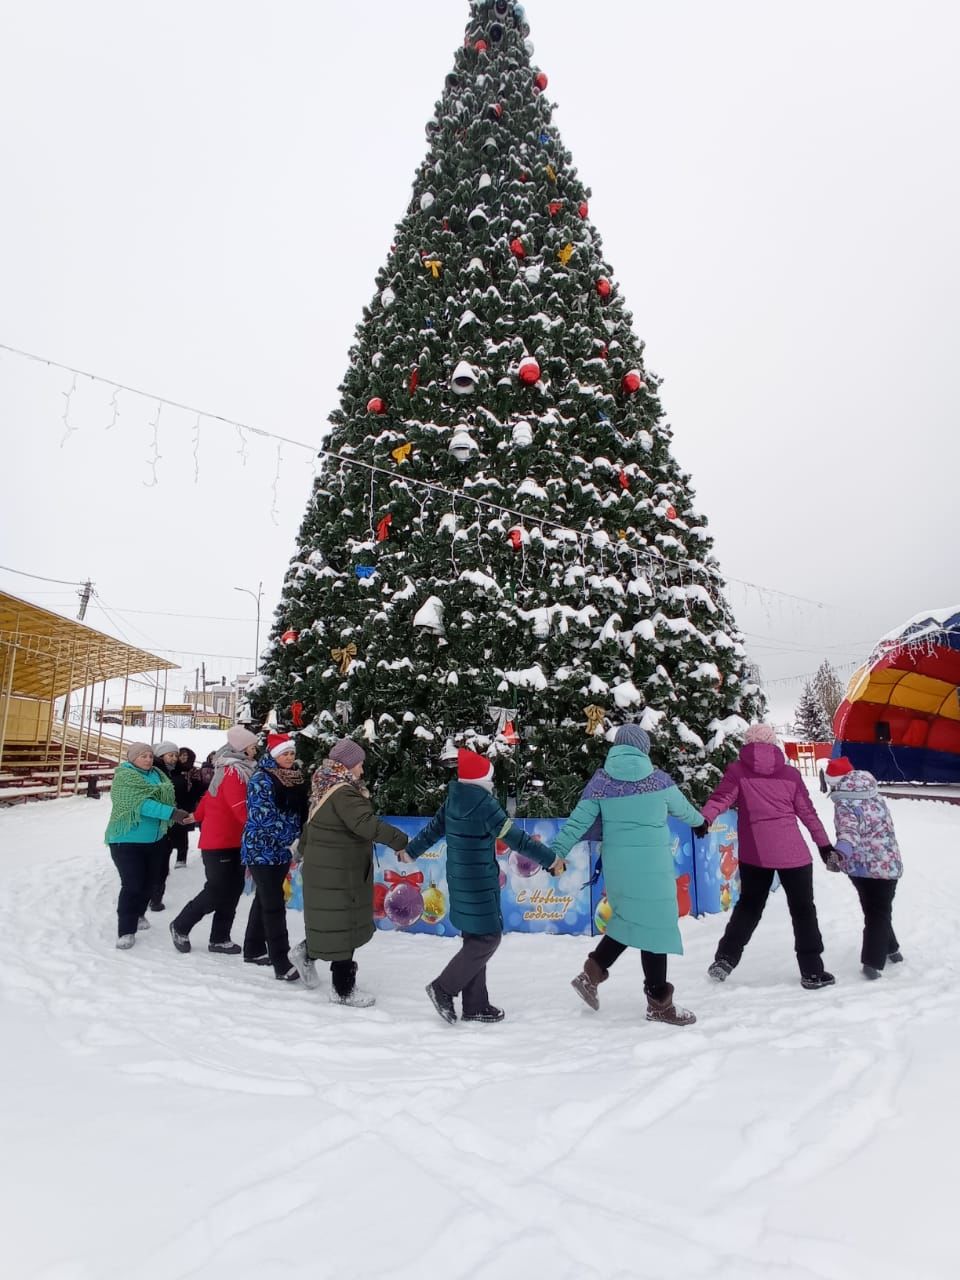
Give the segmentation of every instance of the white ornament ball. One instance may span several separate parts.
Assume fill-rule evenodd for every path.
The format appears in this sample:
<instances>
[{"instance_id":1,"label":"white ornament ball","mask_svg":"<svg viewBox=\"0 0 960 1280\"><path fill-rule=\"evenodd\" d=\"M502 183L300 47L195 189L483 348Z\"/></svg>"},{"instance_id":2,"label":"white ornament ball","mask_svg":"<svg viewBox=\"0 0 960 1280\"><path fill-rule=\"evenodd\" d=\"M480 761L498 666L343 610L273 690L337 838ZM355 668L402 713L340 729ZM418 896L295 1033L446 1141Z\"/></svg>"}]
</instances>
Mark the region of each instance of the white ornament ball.
<instances>
[{"instance_id":1,"label":"white ornament ball","mask_svg":"<svg viewBox=\"0 0 960 1280\"><path fill-rule=\"evenodd\" d=\"M469 269L472 271L476 271L481 272L485 270L483 261L479 257L474 257L469 264Z\"/></svg>"},{"instance_id":2,"label":"white ornament ball","mask_svg":"<svg viewBox=\"0 0 960 1280\"><path fill-rule=\"evenodd\" d=\"M426 192L421 196L420 203L421 210L425 212L432 208L436 202L436 198L434 194L430 192Z\"/></svg>"},{"instance_id":3,"label":"white ornament ball","mask_svg":"<svg viewBox=\"0 0 960 1280\"><path fill-rule=\"evenodd\" d=\"M542 271L539 265L529 266L525 271L525 277L528 284L535 286L540 283Z\"/></svg>"},{"instance_id":4,"label":"white ornament ball","mask_svg":"<svg viewBox=\"0 0 960 1280\"><path fill-rule=\"evenodd\" d=\"M454 434L449 445L449 452L458 462L467 463L479 450L479 446L466 430L460 428Z\"/></svg>"},{"instance_id":5,"label":"white ornament ball","mask_svg":"<svg viewBox=\"0 0 960 1280\"><path fill-rule=\"evenodd\" d=\"M527 53L532 58L535 49L534 42L528 37L524 42L524 46Z\"/></svg>"},{"instance_id":6,"label":"white ornament ball","mask_svg":"<svg viewBox=\"0 0 960 1280\"><path fill-rule=\"evenodd\" d=\"M488 188L492 185L492 180L491 175L485 172L481 174L478 185L481 190Z\"/></svg>"},{"instance_id":7,"label":"white ornament ball","mask_svg":"<svg viewBox=\"0 0 960 1280\"><path fill-rule=\"evenodd\" d=\"M512 433L512 442L516 447L525 448L533 444L533 432L530 423L522 419L514 425Z\"/></svg>"},{"instance_id":8,"label":"white ornament ball","mask_svg":"<svg viewBox=\"0 0 960 1280\"><path fill-rule=\"evenodd\" d=\"M393 289L388 287L381 292L381 303L384 309L388 309L393 306L396 300L396 295Z\"/></svg>"},{"instance_id":9,"label":"white ornament ball","mask_svg":"<svg viewBox=\"0 0 960 1280\"><path fill-rule=\"evenodd\" d=\"M466 360L461 360L455 369L451 381L451 387L454 393L459 396L464 396L472 394L476 388L478 378L475 370Z\"/></svg>"}]
</instances>

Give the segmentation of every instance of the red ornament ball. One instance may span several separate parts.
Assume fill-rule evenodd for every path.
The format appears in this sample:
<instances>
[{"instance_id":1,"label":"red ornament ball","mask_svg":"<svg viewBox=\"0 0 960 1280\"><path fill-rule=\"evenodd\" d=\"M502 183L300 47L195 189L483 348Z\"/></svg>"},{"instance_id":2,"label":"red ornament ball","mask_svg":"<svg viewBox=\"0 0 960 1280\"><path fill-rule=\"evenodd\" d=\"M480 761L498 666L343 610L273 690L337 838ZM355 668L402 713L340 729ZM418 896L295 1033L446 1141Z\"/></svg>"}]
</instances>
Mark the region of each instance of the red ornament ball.
<instances>
[{"instance_id":1,"label":"red ornament ball","mask_svg":"<svg viewBox=\"0 0 960 1280\"><path fill-rule=\"evenodd\" d=\"M515 257L521 260L526 257L526 251L522 241L520 238L514 238L510 243L510 247L511 251Z\"/></svg>"},{"instance_id":2,"label":"red ornament ball","mask_svg":"<svg viewBox=\"0 0 960 1280\"><path fill-rule=\"evenodd\" d=\"M500 120L503 115L503 108L501 104L497 103L490 106L489 111L489 115L492 120Z\"/></svg>"},{"instance_id":3,"label":"red ornament ball","mask_svg":"<svg viewBox=\"0 0 960 1280\"><path fill-rule=\"evenodd\" d=\"M290 628L281 635L281 642L285 645L289 645L297 643L299 636L299 632Z\"/></svg>"},{"instance_id":4,"label":"red ornament ball","mask_svg":"<svg viewBox=\"0 0 960 1280\"><path fill-rule=\"evenodd\" d=\"M411 396L415 393L419 385L420 375L418 367L414 366L410 373L409 384L409 389Z\"/></svg>"},{"instance_id":5,"label":"red ornament ball","mask_svg":"<svg viewBox=\"0 0 960 1280\"><path fill-rule=\"evenodd\" d=\"M528 180L529 175L525 171L521 171L519 175L519 181L525 184Z\"/></svg>"},{"instance_id":6,"label":"red ornament ball","mask_svg":"<svg viewBox=\"0 0 960 1280\"><path fill-rule=\"evenodd\" d=\"M508 534L508 538L514 550L519 552L522 548L522 534L520 528L512 528Z\"/></svg>"},{"instance_id":7,"label":"red ornament ball","mask_svg":"<svg viewBox=\"0 0 960 1280\"><path fill-rule=\"evenodd\" d=\"M387 408L385 401L382 398L374 396L369 400L366 407L369 413L380 415L385 413Z\"/></svg>"},{"instance_id":8,"label":"red ornament ball","mask_svg":"<svg viewBox=\"0 0 960 1280\"><path fill-rule=\"evenodd\" d=\"M578 208L578 212L581 219L586 219L589 213L589 207L588 202L585 200L580 202Z\"/></svg>"},{"instance_id":9,"label":"red ornament ball","mask_svg":"<svg viewBox=\"0 0 960 1280\"><path fill-rule=\"evenodd\" d=\"M545 91L549 82L547 75L542 71L535 77L534 84L537 90L541 92Z\"/></svg>"},{"instance_id":10,"label":"red ornament ball","mask_svg":"<svg viewBox=\"0 0 960 1280\"><path fill-rule=\"evenodd\" d=\"M677 518L677 512L674 506L670 505L666 510L666 515L668 519L672 521Z\"/></svg>"},{"instance_id":11,"label":"red ornament ball","mask_svg":"<svg viewBox=\"0 0 960 1280\"><path fill-rule=\"evenodd\" d=\"M531 357L526 357L520 364L518 372L519 379L522 384L530 386L534 385L540 380L541 374L541 370L537 361Z\"/></svg>"},{"instance_id":12,"label":"red ornament ball","mask_svg":"<svg viewBox=\"0 0 960 1280\"><path fill-rule=\"evenodd\" d=\"M562 201L553 200L549 203L548 207L550 215L555 218L562 210L563 206Z\"/></svg>"},{"instance_id":13,"label":"red ornament ball","mask_svg":"<svg viewBox=\"0 0 960 1280\"><path fill-rule=\"evenodd\" d=\"M596 290L600 297L605 299L610 297L612 290L612 283L605 277L600 277L596 284Z\"/></svg>"},{"instance_id":14,"label":"red ornament ball","mask_svg":"<svg viewBox=\"0 0 960 1280\"><path fill-rule=\"evenodd\" d=\"M637 370L632 370L623 376L621 385L622 389L625 394L633 394L637 392L645 385L641 375Z\"/></svg>"},{"instance_id":15,"label":"red ornament ball","mask_svg":"<svg viewBox=\"0 0 960 1280\"><path fill-rule=\"evenodd\" d=\"M623 470L621 470L618 476L619 484L624 491L629 491L630 485L629 475Z\"/></svg>"},{"instance_id":16,"label":"red ornament ball","mask_svg":"<svg viewBox=\"0 0 960 1280\"><path fill-rule=\"evenodd\" d=\"M487 42L483 39L479 39L474 43L474 48L477 53L485 53L488 48Z\"/></svg>"}]
</instances>

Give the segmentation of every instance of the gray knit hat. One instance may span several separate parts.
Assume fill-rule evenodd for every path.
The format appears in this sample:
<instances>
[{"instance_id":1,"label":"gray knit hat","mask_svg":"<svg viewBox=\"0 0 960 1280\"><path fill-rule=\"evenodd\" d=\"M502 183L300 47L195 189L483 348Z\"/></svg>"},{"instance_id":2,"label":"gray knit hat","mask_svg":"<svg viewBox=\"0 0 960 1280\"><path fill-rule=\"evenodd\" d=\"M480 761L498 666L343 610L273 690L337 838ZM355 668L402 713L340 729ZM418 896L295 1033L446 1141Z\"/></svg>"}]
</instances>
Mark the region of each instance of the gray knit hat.
<instances>
[{"instance_id":1,"label":"gray knit hat","mask_svg":"<svg viewBox=\"0 0 960 1280\"><path fill-rule=\"evenodd\" d=\"M638 724L632 723L621 726L617 731L615 738L615 745L626 745L636 748L645 754L650 754L650 739L647 733Z\"/></svg>"},{"instance_id":2,"label":"gray knit hat","mask_svg":"<svg viewBox=\"0 0 960 1280\"><path fill-rule=\"evenodd\" d=\"M350 769L365 762L365 752L361 746L352 739L347 738L338 741L329 753L329 759L339 763Z\"/></svg>"},{"instance_id":3,"label":"gray knit hat","mask_svg":"<svg viewBox=\"0 0 960 1280\"><path fill-rule=\"evenodd\" d=\"M178 753L179 747L175 743L165 740L151 747L155 757L159 758L168 753Z\"/></svg>"},{"instance_id":4,"label":"gray knit hat","mask_svg":"<svg viewBox=\"0 0 960 1280\"><path fill-rule=\"evenodd\" d=\"M151 744L143 742L132 742L127 745L126 756L127 761L131 763L142 753L148 751L153 753L154 749Z\"/></svg>"}]
</instances>

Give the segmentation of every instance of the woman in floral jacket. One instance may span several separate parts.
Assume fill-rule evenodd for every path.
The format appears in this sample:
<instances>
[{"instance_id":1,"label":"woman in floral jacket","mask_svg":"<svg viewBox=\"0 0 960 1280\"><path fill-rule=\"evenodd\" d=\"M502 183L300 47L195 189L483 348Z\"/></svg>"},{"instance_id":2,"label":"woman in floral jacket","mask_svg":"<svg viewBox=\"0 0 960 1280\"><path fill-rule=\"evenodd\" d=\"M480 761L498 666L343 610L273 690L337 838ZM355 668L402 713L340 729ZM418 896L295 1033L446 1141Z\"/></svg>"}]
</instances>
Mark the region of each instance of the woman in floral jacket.
<instances>
[{"instance_id":1,"label":"woman in floral jacket","mask_svg":"<svg viewBox=\"0 0 960 1280\"><path fill-rule=\"evenodd\" d=\"M835 851L827 860L828 869L846 873L857 892L864 915L861 961L863 976L873 981L880 977L887 960L897 964L902 959L892 922L892 907L898 881L902 874L902 861L891 816L885 800L879 795L876 780L867 770L856 770L848 759L841 757L828 762L826 775L835 809L836 833Z\"/></svg>"},{"instance_id":2,"label":"woman in floral jacket","mask_svg":"<svg viewBox=\"0 0 960 1280\"><path fill-rule=\"evenodd\" d=\"M255 883L256 893L250 912L243 947L244 960L250 963L272 966L279 981L298 981L299 974L288 958L289 945L284 887L292 858L291 846L298 842L307 814L308 799L306 778L296 766L296 751L293 739L287 734L269 734L267 749L247 788L247 818L242 838L241 859Z\"/></svg>"}]
</instances>

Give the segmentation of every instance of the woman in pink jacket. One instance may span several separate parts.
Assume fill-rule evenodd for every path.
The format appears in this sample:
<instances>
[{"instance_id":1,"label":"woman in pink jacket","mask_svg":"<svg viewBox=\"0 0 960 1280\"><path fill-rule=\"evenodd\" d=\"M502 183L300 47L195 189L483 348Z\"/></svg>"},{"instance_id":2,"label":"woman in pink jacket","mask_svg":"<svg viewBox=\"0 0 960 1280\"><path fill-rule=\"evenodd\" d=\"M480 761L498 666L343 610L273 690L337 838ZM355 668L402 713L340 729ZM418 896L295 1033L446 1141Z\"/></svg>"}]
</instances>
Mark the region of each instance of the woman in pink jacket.
<instances>
[{"instance_id":1,"label":"woman in pink jacket","mask_svg":"<svg viewBox=\"0 0 960 1280\"><path fill-rule=\"evenodd\" d=\"M724 981L736 967L762 915L775 873L779 875L791 916L802 986L812 990L834 984L834 976L824 970L822 958L823 944L813 897L813 871L811 855L798 826L798 819L805 825L825 861L833 850L828 834L819 820L799 771L787 764L771 725L757 724L748 729L738 760L729 765L720 783L701 810L708 824L727 808L736 808L738 817L741 893L708 972L716 981Z\"/></svg>"}]
</instances>

